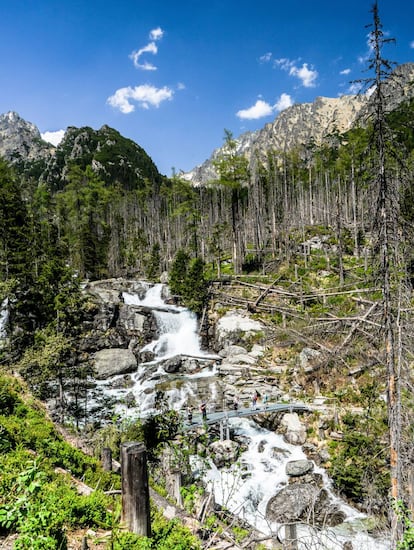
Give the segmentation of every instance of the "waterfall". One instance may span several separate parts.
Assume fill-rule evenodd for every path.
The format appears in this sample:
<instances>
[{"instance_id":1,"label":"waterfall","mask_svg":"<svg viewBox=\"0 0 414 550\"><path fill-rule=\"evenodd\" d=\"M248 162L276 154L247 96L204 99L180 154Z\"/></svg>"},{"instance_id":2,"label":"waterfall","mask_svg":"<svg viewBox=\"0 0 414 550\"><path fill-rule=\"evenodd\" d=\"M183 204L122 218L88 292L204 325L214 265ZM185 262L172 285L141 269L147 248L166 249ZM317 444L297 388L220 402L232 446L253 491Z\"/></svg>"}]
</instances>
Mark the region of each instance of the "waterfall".
<instances>
[{"instance_id":1,"label":"waterfall","mask_svg":"<svg viewBox=\"0 0 414 550\"><path fill-rule=\"evenodd\" d=\"M0 340L2 339L6 339L7 337L6 327L8 322L9 316L8 304L8 300L7 298L1 303L0 308Z\"/></svg>"},{"instance_id":2,"label":"waterfall","mask_svg":"<svg viewBox=\"0 0 414 550\"><path fill-rule=\"evenodd\" d=\"M230 418L231 428L240 436L248 441L248 449L242 453L236 464L219 470L210 460L208 469L202 467L197 456L192 458L194 471L204 471L203 479L208 489L214 493L215 501L266 535L277 533L283 540L284 528L279 524L269 522L266 518L266 506L270 499L288 484L288 477L285 471L287 462L307 459L301 447L286 443L282 436L259 427L254 421L243 418ZM369 535L363 529L363 519L367 516L355 510L333 494L331 490L331 483L324 469L315 466L315 473L321 474L324 481L324 485L333 501L346 515L347 519L336 527L315 528L302 524L298 524L298 550L342 550L345 541L352 541L352 550L389 550L391 546L384 540L380 540Z\"/></svg>"},{"instance_id":3,"label":"waterfall","mask_svg":"<svg viewBox=\"0 0 414 550\"><path fill-rule=\"evenodd\" d=\"M217 357L201 349L196 315L188 309L167 303L163 297L166 287L162 283L145 287L145 295L128 292L121 293L125 304L145 307L151 309L157 325L157 337L140 349L140 352L150 351L155 355L153 360L139 365L137 371L130 375L130 384L125 388L125 375L117 375L109 380L97 381L96 385L104 395L115 402L115 412L123 416L131 417L138 416L143 417L157 412L157 395L161 394L172 410L184 410L190 404L196 409L204 398L211 403L217 400L222 401L221 395L217 387L218 383L216 363ZM162 363L175 356L189 357L188 361L194 361L194 369L189 373L166 374ZM135 401L135 405L131 405L131 401Z\"/></svg>"},{"instance_id":4,"label":"waterfall","mask_svg":"<svg viewBox=\"0 0 414 550\"><path fill-rule=\"evenodd\" d=\"M162 293L164 288L164 284L157 284L148 289L145 295L141 300L137 294L123 293L124 303L149 307L154 310L154 315L156 319L159 332L159 338L148 344L141 351L148 350L154 352L158 359L164 359L178 355L189 355L195 357L211 357L211 355L207 354L201 350L199 337L197 331L197 318L195 314L186 308L166 304L162 297Z\"/></svg>"},{"instance_id":5,"label":"waterfall","mask_svg":"<svg viewBox=\"0 0 414 550\"><path fill-rule=\"evenodd\" d=\"M144 416L156 412L156 396L161 387L165 398L172 409L181 411L190 403L197 408L201 395L208 395L207 402L222 403L224 380L218 378L213 361L206 367L199 365L193 372L166 374L162 361L176 355L197 357L206 359L215 357L202 350L197 332L197 317L185 308L167 304L163 298L164 285L158 284L146 289L145 296L124 292L123 299L126 304L144 306L152 309L158 328L158 337L143 348L156 354L153 361L139 365L137 372L130 375L130 386L126 389L117 385L126 378L121 374L111 380L98 383L103 391L117 402L117 411L123 416ZM286 462L307 458L301 447L287 444L282 436L259 427L254 421L241 418L230 418L231 427L237 434L248 442L248 449L242 453L237 464L218 470L211 462L207 470L198 457L191 458L195 470L204 471L203 480L214 492L216 501L266 535L278 531L283 536L283 530L277 525L270 525L265 518L266 504L287 483ZM342 550L344 541L352 541L353 550L389 550L390 546L386 541L366 535L361 522L364 516L336 497L331 492L331 496L346 514L347 520L337 527L314 530L308 526L298 526L299 550ZM330 481L323 468L314 469L323 476L325 489L330 490ZM133 396L137 406L125 405L128 395Z\"/></svg>"}]
</instances>

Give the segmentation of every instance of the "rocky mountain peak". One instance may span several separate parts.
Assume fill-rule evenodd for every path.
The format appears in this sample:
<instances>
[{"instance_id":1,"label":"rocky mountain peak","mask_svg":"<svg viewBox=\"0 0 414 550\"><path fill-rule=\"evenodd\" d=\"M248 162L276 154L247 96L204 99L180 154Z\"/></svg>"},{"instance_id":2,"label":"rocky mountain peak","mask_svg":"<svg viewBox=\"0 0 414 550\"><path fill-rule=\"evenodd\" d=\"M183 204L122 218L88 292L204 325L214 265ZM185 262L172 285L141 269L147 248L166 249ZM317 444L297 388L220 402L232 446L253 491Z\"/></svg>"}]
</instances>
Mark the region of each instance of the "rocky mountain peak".
<instances>
[{"instance_id":1,"label":"rocky mountain peak","mask_svg":"<svg viewBox=\"0 0 414 550\"><path fill-rule=\"evenodd\" d=\"M28 160L33 160L48 157L54 151L54 147L50 144L42 140L39 130L34 124L25 120L17 113L13 111L8 112L0 115L0 156L11 162L16 162Z\"/></svg>"},{"instance_id":2,"label":"rocky mountain peak","mask_svg":"<svg viewBox=\"0 0 414 550\"><path fill-rule=\"evenodd\" d=\"M295 104L279 113L273 122L267 123L262 129L252 133L244 134L237 139L239 152L243 154L248 158L258 158L265 162L269 151L286 152L296 147L310 143L321 145L325 139L334 134L343 134L370 114L372 102L370 94L361 94L355 95L345 95L334 98L318 97L311 103ZM384 84L384 94L389 112L394 109L402 102L414 96L414 63L408 63L397 67L389 78ZM189 172L182 174L183 178L189 181L194 185L203 185L217 178L213 163L223 151L223 147L214 150L210 158Z\"/></svg>"}]
</instances>

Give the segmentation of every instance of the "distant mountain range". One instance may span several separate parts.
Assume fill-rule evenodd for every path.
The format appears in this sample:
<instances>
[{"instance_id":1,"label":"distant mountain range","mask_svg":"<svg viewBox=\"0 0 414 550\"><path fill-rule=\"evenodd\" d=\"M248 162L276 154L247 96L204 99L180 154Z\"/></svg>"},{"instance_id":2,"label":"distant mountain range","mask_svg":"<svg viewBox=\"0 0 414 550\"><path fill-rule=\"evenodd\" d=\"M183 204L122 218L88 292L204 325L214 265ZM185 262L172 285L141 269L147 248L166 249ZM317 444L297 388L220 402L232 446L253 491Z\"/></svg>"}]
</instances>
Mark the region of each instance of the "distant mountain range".
<instances>
[{"instance_id":1,"label":"distant mountain range","mask_svg":"<svg viewBox=\"0 0 414 550\"><path fill-rule=\"evenodd\" d=\"M0 115L0 155L15 165L17 169L29 176L48 182L52 189L63 188L68 165L73 161L84 167L89 164L106 183L118 183L128 188L140 188L145 182L160 183L163 177L147 153L137 144L106 125L97 130L87 127L78 128L68 127L61 143L56 147L43 140L39 131L33 123L23 120L15 111ZM342 134L367 117L371 108L370 94L361 94L329 98L319 97L312 103L295 104L281 112L275 119L256 132L247 132L236 138L238 151L249 159L254 158L265 160L269 151L284 152L300 145L310 144L319 145L333 134ZM392 110L403 101L414 96L414 63L408 63L397 67L384 87L388 110ZM204 163L180 176L196 185L204 184L215 179L214 161L224 150L218 147Z\"/></svg>"},{"instance_id":2,"label":"distant mountain range","mask_svg":"<svg viewBox=\"0 0 414 550\"><path fill-rule=\"evenodd\" d=\"M244 133L236 140L238 152L250 159L255 156L264 161L269 151L286 152L297 146L311 143L319 145L333 134L341 134L352 128L356 124L366 120L372 105L369 93L355 95L349 95L332 98L319 97L312 103L295 104L278 114L274 121L265 125L263 129L253 132ZM414 96L414 63L408 63L397 67L392 76L384 85L384 93L389 111L395 109L401 102ZM223 151L223 147L215 150L205 162L181 176L196 185L204 184L217 178L214 168L214 162Z\"/></svg>"}]
</instances>

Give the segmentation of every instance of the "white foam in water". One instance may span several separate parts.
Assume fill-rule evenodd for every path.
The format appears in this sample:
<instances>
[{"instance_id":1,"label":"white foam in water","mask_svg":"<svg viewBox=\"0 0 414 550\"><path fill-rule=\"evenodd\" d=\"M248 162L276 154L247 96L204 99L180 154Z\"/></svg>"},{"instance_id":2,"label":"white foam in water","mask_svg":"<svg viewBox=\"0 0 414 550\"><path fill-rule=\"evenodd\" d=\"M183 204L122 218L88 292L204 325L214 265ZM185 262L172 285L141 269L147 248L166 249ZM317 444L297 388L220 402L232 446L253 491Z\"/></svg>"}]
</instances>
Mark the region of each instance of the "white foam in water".
<instances>
[{"instance_id":1,"label":"white foam in water","mask_svg":"<svg viewBox=\"0 0 414 550\"><path fill-rule=\"evenodd\" d=\"M216 501L266 535L278 533L280 538L284 538L284 528L277 524L270 524L265 517L267 503L289 482L285 470L287 461L307 459L301 447L287 444L281 435L258 427L253 421L243 418L230 418L231 425L238 434L248 438L249 442L248 450L244 451L237 463L228 468L218 469L211 463L203 478L209 488L213 490ZM388 541L374 538L362 531L360 521L364 516L331 494L331 498L347 515L347 521L335 528L316 529L303 525L298 525L299 550L342 550L344 542L351 540L354 550L390 550ZM315 467L315 472L323 474L325 486L329 491L329 480L324 469ZM198 459L194 457L194 464L199 468Z\"/></svg>"},{"instance_id":2,"label":"white foam in water","mask_svg":"<svg viewBox=\"0 0 414 550\"><path fill-rule=\"evenodd\" d=\"M144 298L140 299L138 295L123 292L123 297L126 304L145 306L153 309L160 335L158 339L145 346L142 351L150 350L156 354L158 359L166 359L178 355L188 355L196 357L210 357L200 347L200 341L197 330L197 316L192 312L185 308L166 304L162 297L163 284L157 284L147 290ZM157 311L156 307L162 309L162 311Z\"/></svg>"},{"instance_id":3,"label":"white foam in water","mask_svg":"<svg viewBox=\"0 0 414 550\"><path fill-rule=\"evenodd\" d=\"M7 298L1 303L0 308L0 338L5 338L7 337L6 326L8 321L9 315L8 304L8 300Z\"/></svg>"},{"instance_id":4,"label":"white foam in water","mask_svg":"<svg viewBox=\"0 0 414 550\"><path fill-rule=\"evenodd\" d=\"M277 532L282 539L285 531L279 524L270 525L265 518L266 505L288 481L285 471L287 461L306 459L301 447L288 444L280 435L260 428L251 420L243 418L230 418L232 428L249 441L248 449L241 455L237 465L219 470L212 463L206 472L198 457L193 457L193 466L203 472L203 478L209 486L213 487L216 501L266 535ZM155 361L145 364L141 364L132 376L134 386L126 390L114 389L107 385L107 381L99 384L105 392L122 400L127 393L132 393L138 405L136 409L120 405L119 412L127 416L137 414L141 416L155 412L155 397L157 384L168 376L158 361L177 355L187 355L199 357L216 357L207 354L200 349L196 316L184 308L166 304L162 297L163 284L159 284L148 288L145 297L141 300L137 294L123 293L125 303L153 308L158 327L159 337L144 348L153 351L156 355ZM344 541L351 541L354 550L389 550L391 545L384 539L376 539L366 534L361 526L360 521L364 516L331 494L331 498L347 514L347 521L335 528L318 529L307 526L298 525L298 550L342 550ZM210 366L191 375L181 375L180 384L164 391L170 407L181 411L191 398L197 399L195 385L190 382L195 378L214 376L216 370ZM331 483L325 471L316 467L315 472L322 474L325 488L329 491ZM211 381L210 390L212 402L216 397L217 386Z\"/></svg>"}]
</instances>

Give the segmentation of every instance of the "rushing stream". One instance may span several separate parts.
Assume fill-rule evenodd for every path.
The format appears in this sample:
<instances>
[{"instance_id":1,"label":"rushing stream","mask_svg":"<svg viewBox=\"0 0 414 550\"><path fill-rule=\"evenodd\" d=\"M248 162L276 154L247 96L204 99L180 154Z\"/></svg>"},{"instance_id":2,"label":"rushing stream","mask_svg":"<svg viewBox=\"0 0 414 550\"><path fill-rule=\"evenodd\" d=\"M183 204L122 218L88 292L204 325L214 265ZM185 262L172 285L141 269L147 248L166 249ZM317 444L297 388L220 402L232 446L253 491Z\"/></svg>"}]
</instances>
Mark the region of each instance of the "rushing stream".
<instances>
[{"instance_id":1,"label":"rushing stream","mask_svg":"<svg viewBox=\"0 0 414 550\"><path fill-rule=\"evenodd\" d=\"M117 410L121 415L144 416L156 411L156 395L161 390L170 407L176 410L183 410L188 403L196 404L200 399L200 394L207 395L210 402L220 403L222 398L219 379L214 362L214 357L201 349L197 332L197 318L187 309L166 304L162 297L163 285L155 285L147 290L145 297L140 299L137 294L123 293L124 303L153 308L159 331L159 336L141 350L155 353L155 360L139 365L137 372L131 375L131 384L126 389L119 382L124 378L120 376L99 383L100 390L117 402ZM265 518L266 504L287 483L286 462L307 458L300 447L286 443L282 436L259 427L253 420L233 417L230 421L232 430L248 442L248 449L242 453L239 462L230 468L218 469L212 464L204 475L204 481L214 492L215 500L265 534L276 533L283 539L284 532L280 525L270 525ZM325 486L336 503L346 514L347 520L337 527L322 530L298 525L299 549L311 549L341 550L345 541L351 541L353 550L386 550L390 548L385 539L381 540L368 536L363 529L363 516L333 495L330 490L330 481L324 470L316 467L315 471L322 475ZM201 359L201 366L191 374L166 374L161 361L178 355L196 357ZM128 395L134 401L134 406L124 404ZM197 467L197 457L193 457L195 469ZM207 362L203 368L203 359Z\"/></svg>"}]
</instances>

